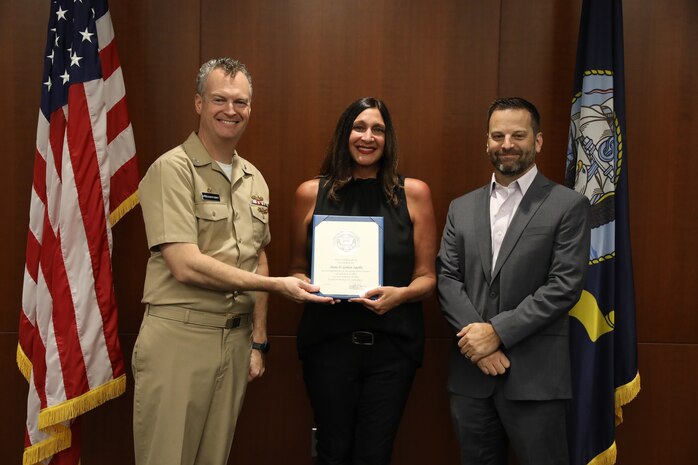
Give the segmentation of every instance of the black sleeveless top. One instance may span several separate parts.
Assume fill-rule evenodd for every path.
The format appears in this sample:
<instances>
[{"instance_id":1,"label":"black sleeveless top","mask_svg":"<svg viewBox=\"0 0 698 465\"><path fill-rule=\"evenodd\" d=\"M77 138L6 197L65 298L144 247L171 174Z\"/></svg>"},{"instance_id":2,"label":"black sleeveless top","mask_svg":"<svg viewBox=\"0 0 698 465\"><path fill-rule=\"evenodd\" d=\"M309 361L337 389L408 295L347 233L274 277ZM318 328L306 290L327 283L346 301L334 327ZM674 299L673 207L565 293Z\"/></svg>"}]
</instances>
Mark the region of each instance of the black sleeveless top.
<instances>
[{"instance_id":1,"label":"black sleeveless top","mask_svg":"<svg viewBox=\"0 0 698 465\"><path fill-rule=\"evenodd\" d=\"M392 206L386 198L381 183L376 179L354 179L337 192L340 202L333 202L327 198L327 188L324 177L320 179L314 214L369 216L382 216L384 220L384 240L383 285L401 287L410 285L414 268L413 226L408 212L404 188L404 177L400 177L400 186L396 192L399 201L397 206ZM359 304L342 301L334 305L306 304L298 332L297 343L300 356L317 344L330 338L347 336L354 331L371 331L388 336L398 348L417 363L421 364L424 346L424 327L421 302L404 303L383 315L378 315ZM311 222L308 227L307 240L308 264L311 260L313 227Z\"/></svg>"}]
</instances>

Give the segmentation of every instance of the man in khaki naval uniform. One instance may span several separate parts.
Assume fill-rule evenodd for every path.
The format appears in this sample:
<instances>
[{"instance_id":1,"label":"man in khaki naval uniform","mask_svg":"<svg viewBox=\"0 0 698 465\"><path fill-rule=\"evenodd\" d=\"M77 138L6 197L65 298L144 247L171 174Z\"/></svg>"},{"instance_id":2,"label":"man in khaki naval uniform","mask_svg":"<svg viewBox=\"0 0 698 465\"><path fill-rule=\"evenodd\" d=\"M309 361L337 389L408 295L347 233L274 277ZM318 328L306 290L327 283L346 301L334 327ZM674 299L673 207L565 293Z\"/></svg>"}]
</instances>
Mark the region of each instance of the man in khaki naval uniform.
<instances>
[{"instance_id":1,"label":"man in khaki naval uniform","mask_svg":"<svg viewBox=\"0 0 698 465\"><path fill-rule=\"evenodd\" d=\"M205 62L198 73L195 107L200 119L198 132L192 133L184 143L161 156L151 166L141 182L139 193L151 256L147 265L143 300L146 310L133 354L134 392L134 437L136 464L141 465L223 465L227 461L247 382L264 374L263 352L268 348L266 332L267 296L266 291L277 292L295 301L331 302L331 298L323 298L310 294L320 289L293 277L271 278L264 249L269 242L269 191L261 173L248 161L238 155L235 148L247 125L251 110L251 79L244 65L228 57Z\"/></svg>"}]
</instances>

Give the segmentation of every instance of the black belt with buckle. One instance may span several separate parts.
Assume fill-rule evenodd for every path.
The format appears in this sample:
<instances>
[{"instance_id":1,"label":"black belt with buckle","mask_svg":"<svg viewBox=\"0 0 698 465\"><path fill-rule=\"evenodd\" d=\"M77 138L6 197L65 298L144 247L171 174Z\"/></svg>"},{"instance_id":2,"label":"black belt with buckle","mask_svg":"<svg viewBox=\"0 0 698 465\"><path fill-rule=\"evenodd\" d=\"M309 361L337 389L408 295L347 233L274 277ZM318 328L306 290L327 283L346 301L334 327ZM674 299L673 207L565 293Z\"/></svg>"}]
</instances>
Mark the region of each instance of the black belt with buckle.
<instances>
[{"instance_id":1,"label":"black belt with buckle","mask_svg":"<svg viewBox=\"0 0 698 465\"><path fill-rule=\"evenodd\" d=\"M248 326L251 322L251 314L247 313L217 313L198 311L176 306L160 305L146 305L146 312L150 315L161 318L183 322L189 324L219 328L232 329L238 328L242 326Z\"/></svg>"},{"instance_id":2,"label":"black belt with buckle","mask_svg":"<svg viewBox=\"0 0 698 465\"><path fill-rule=\"evenodd\" d=\"M234 316L236 317L230 317L226 319L225 326L226 329L232 329L236 328L240 326L242 321L242 317L238 316Z\"/></svg>"},{"instance_id":3,"label":"black belt with buckle","mask_svg":"<svg viewBox=\"0 0 698 465\"><path fill-rule=\"evenodd\" d=\"M350 334L350 340L353 344L357 345L366 346L371 346L375 344L380 339L380 335L376 333L368 331L355 331Z\"/></svg>"}]
</instances>

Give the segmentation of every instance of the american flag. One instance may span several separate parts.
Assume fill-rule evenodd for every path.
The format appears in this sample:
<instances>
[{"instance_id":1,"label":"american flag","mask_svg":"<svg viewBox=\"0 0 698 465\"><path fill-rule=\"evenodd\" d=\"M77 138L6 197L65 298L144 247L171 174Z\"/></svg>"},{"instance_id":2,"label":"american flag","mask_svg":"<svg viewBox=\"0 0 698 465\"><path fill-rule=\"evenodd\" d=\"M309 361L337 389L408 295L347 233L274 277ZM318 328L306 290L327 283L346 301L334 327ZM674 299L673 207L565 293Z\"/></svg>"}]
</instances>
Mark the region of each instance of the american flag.
<instances>
[{"instance_id":1,"label":"american flag","mask_svg":"<svg viewBox=\"0 0 698 465\"><path fill-rule=\"evenodd\" d=\"M18 365L29 384L24 459L24 465L45 461L54 464L75 464L79 463L78 416L125 392L126 378L117 331L117 311L112 280L111 256L112 244L111 227L137 203L138 171L134 139L127 111L124 83L115 45L112 24L106 0L59 0L51 2L36 146L17 356Z\"/></svg>"}]
</instances>

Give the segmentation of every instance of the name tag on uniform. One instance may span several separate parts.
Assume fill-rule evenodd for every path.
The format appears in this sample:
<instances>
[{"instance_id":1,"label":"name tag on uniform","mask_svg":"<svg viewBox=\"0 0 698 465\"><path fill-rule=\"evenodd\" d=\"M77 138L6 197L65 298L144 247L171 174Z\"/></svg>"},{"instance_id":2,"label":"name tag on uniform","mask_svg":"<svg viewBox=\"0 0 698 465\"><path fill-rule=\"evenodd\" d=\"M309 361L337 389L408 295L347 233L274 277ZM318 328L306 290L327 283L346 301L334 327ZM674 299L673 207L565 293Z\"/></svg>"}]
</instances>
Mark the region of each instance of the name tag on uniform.
<instances>
[{"instance_id":1,"label":"name tag on uniform","mask_svg":"<svg viewBox=\"0 0 698 465\"><path fill-rule=\"evenodd\" d=\"M203 192L201 194L202 200L207 201L213 201L220 202L220 195L215 193Z\"/></svg>"}]
</instances>

